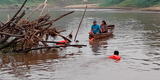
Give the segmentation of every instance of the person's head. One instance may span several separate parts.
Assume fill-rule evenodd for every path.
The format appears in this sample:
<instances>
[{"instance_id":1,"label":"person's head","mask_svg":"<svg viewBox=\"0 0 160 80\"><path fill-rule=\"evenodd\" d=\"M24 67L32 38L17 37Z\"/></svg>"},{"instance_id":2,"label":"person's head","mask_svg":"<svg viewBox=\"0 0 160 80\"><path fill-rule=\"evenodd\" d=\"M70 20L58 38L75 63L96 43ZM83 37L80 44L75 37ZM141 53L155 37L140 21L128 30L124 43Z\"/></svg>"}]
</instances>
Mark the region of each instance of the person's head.
<instances>
[{"instance_id":1,"label":"person's head","mask_svg":"<svg viewBox=\"0 0 160 80\"><path fill-rule=\"evenodd\" d=\"M97 23L97 21L95 19L93 22L93 25L96 25Z\"/></svg>"},{"instance_id":2,"label":"person's head","mask_svg":"<svg viewBox=\"0 0 160 80\"><path fill-rule=\"evenodd\" d=\"M119 51L114 51L114 55L119 55Z\"/></svg>"},{"instance_id":3,"label":"person's head","mask_svg":"<svg viewBox=\"0 0 160 80\"><path fill-rule=\"evenodd\" d=\"M105 20L103 20L102 23L104 25L106 25L107 24Z\"/></svg>"}]
</instances>

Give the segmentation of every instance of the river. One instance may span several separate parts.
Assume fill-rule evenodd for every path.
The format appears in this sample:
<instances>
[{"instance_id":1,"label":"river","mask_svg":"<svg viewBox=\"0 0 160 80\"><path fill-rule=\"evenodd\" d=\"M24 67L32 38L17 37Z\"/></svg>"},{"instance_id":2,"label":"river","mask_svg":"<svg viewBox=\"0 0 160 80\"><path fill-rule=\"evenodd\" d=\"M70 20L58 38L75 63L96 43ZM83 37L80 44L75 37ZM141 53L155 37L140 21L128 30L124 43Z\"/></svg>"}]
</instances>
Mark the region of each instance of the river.
<instances>
[{"instance_id":1,"label":"river","mask_svg":"<svg viewBox=\"0 0 160 80\"><path fill-rule=\"evenodd\" d=\"M57 50L54 50L43 53L14 54L12 53L4 54L0 54L0 80L160 80L160 21L160 12L136 11L117 10L107 9L89 9L87 12L80 30L79 34L77 38L80 44L86 44L87 47L80 48L76 48L70 47ZM99 24L101 20L107 20L107 24L113 24L116 26L114 30L114 36L108 39L97 42L90 44L88 41L88 33L93 20L97 20ZM64 18L56 23L57 28L68 30L62 33L64 35L69 33L76 30L81 18L82 13L82 9L70 9L68 10L64 9L62 10L50 10L50 14L54 17L56 17L68 11L75 10L76 12ZM116 62L113 60L107 59L107 55L108 56L113 54L114 50L119 50L122 59L120 62ZM11 10L0 10L0 16L1 20L5 20L8 14L12 14ZM56 39L60 41L60 38ZM32 14L35 15L37 14Z\"/></svg>"}]
</instances>

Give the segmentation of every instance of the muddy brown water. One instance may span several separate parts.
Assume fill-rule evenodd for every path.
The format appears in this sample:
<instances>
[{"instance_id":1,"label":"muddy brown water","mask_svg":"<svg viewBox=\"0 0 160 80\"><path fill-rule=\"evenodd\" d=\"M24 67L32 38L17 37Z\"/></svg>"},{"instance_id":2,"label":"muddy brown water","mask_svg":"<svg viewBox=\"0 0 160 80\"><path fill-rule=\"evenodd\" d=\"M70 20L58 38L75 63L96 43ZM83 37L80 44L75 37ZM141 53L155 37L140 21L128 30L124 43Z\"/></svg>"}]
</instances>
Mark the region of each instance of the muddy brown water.
<instances>
[{"instance_id":1,"label":"muddy brown water","mask_svg":"<svg viewBox=\"0 0 160 80\"><path fill-rule=\"evenodd\" d=\"M76 48L70 47L62 49L48 51L45 53L41 53L17 54L10 53L6 54L0 54L0 80L160 80L160 21L160 12L134 11L117 10L95 9L90 9L88 11L81 28L77 39L80 41L80 44L87 44L87 47L80 48ZM101 20L106 20L110 24L115 24L116 26L113 37L96 42L90 43L88 41L88 33L90 29L89 25L90 26L93 20L96 20L100 23ZM67 31L61 34L69 34L73 29L75 33L77 27L80 20L82 14L82 10L78 9L74 9L76 12L73 14L64 18L64 19L56 23L58 29L66 29ZM114 50L119 50L122 57L122 60L118 63L112 60L107 59L107 56L112 55ZM56 17L61 14L72 10L64 10L57 11L59 10L50 10L50 14ZM10 10L0 10L1 13L0 16L3 21L7 16L7 14L11 14ZM61 40L58 37L57 40ZM49 44L52 45L54 44Z\"/></svg>"}]
</instances>

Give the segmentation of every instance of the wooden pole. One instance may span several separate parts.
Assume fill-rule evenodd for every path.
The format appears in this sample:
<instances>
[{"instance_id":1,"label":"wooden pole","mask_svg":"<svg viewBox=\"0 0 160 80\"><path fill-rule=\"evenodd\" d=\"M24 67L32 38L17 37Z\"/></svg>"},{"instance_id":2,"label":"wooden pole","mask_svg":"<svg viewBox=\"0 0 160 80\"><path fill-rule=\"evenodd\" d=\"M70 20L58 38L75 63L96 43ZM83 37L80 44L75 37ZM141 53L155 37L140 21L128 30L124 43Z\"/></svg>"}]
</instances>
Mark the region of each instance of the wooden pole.
<instances>
[{"instance_id":1,"label":"wooden pole","mask_svg":"<svg viewBox=\"0 0 160 80\"><path fill-rule=\"evenodd\" d=\"M63 44L67 44L65 42L61 42L49 41L40 41L43 42L48 43L52 43Z\"/></svg>"},{"instance_id":2,"label":"wooden pole","mask_svg":"<svg viewBox=\"0 0 160 80\"><path fill-rule=\"evenodd\" d=\"M86 13L87 8L87 4L86 3L86 7L81 20L78 27L74 40L75 42L77 37L77 36L82 23L85 15Z\"/></svg>"},{"instance_id":3,"label":"wooden pole","mask_svg":"<svg viewBox=\"0 0 160 80\"><path fill-rule=\"evenodd\" d=\"M45 0L43 4L43 7L41 12L40 15L41 17L43 14L44 10L47 6L47 4L48 0Z\"/></svg>"}]
</instances>

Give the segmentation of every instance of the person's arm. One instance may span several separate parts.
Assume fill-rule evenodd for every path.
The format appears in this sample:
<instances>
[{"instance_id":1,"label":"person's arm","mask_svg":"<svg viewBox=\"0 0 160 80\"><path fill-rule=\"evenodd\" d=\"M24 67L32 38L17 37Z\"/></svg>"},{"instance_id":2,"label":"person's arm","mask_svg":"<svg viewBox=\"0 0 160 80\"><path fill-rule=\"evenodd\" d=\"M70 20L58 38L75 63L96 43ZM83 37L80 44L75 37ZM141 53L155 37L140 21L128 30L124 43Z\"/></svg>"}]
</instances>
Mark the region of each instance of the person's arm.
<instances>
[{"instance_id":1,"label":"person's arm","mask_svg":"<svg viewBox=\"0 0 160 80\"><path fill-rule=\"evenodd\" d=\"M101 25L100 27L100 31L103 32L103 26Z\"/></svg>"},{"instance_id":2,"label":"person's arm","mask_svg":"<svg viewBox=\"0 0 160 80\"><path fill-rule=\"evenodd\" d=\"M93 34L93 26L91 26L91 34Z\"/></svg>"},{"instance_id":3,"label":"person's arm","mask_svg":"<svg viewBox=\"0 0 160 80\"><path fill-rule=\"evenodd\" d=\"M91 26L91 33L93 30L93 26Z\"/></svg>"},{"instance_id":4,"label":"person's arm","mask_svg":"<svg viewBox=\"0 0 160 80\"><path fill-rule=\"evenodd\" d=\"M102 31L100 25L98 25L98 27L100 31L101 34Z\"/></svg>"}]
</instances>

